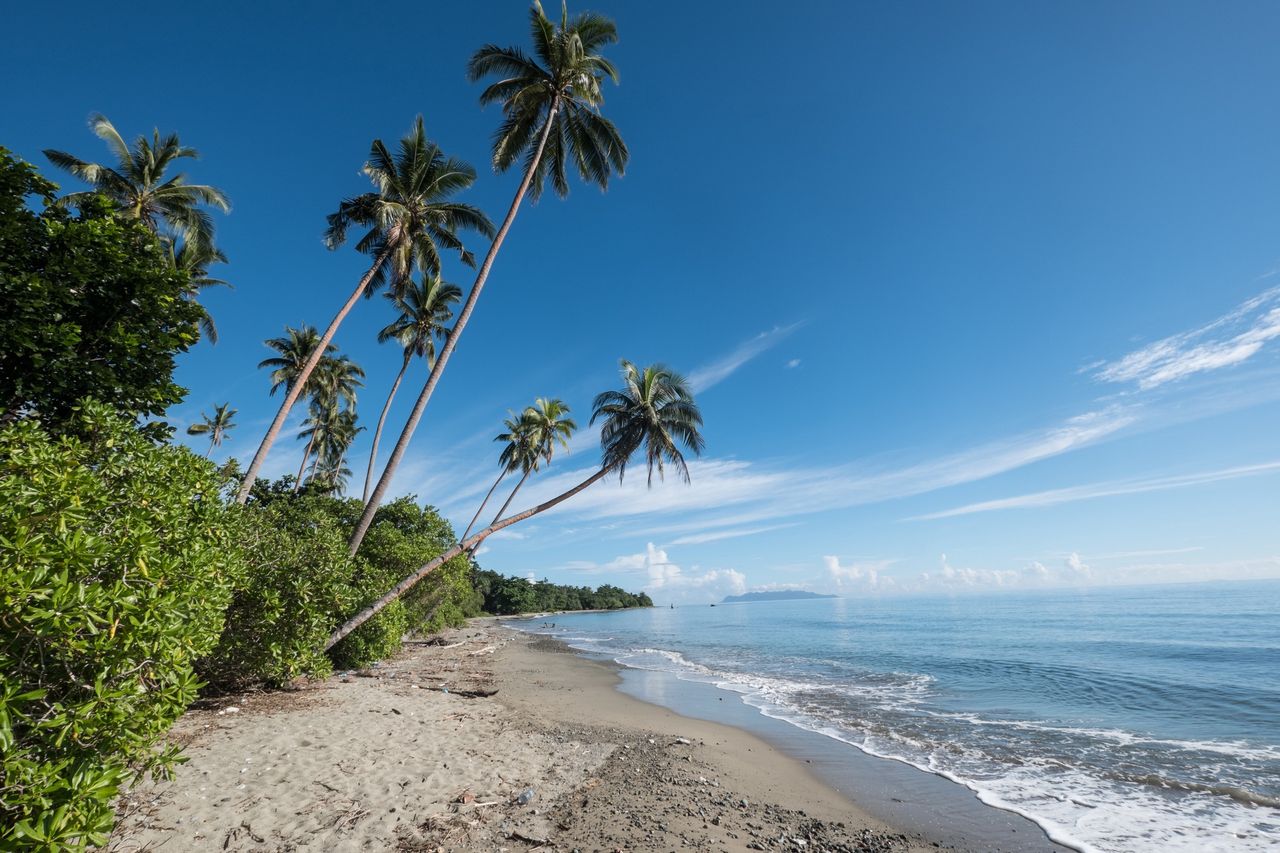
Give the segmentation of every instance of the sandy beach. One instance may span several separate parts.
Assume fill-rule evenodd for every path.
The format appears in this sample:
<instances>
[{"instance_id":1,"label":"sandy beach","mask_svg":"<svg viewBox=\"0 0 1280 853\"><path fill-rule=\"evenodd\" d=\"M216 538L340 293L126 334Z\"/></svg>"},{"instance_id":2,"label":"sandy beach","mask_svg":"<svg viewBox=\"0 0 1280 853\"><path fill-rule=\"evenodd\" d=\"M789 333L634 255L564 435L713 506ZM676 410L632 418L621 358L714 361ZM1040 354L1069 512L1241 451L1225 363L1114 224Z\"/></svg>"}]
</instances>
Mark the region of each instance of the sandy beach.
<instances>
[{"instance_id":1,"label":"sandy beach","mask_svg":"<svg viewBox=\"0 0 1280 853\"><path fill-rule=\"evenodd\" d=\"M618 675L609 667L570 653L560 643L519 633L489 620L477 620L467 627L408 645L399 657L368 670L343 674L298 690L227 697L189 711L172 731L189 758L171 781L141 783L121 799L121 818L108 850L366 851L509 850L730 850L920 851L948 845L907 834L872 818L797 761L741 729L684 717L617 692Z\"/></svg>"}]
</instances>

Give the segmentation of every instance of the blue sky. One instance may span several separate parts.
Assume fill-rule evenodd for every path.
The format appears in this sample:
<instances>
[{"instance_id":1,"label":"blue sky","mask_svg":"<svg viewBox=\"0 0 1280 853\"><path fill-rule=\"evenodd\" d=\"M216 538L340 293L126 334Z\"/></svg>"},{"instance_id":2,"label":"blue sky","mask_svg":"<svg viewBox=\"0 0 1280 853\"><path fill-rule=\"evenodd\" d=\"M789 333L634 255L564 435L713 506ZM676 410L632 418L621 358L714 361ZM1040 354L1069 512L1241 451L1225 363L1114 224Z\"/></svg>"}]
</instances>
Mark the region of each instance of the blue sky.
<instances>
[{"instance_id":1,"label":"blue sky","mask_svg":"<svg viewBox=\"0 0 1280 853\"><path fill-rule=\"evenodd\" d=\"M614 383L617 359L663 360L692 376L706 417L707 454L693 467L694 485L603 485L490 543L480 559L489 568L563 581L649 589L659 601L701 601L746 588L793 585L860 595L1280 576L1280 148L1280 56L1273 48L1280 12L1272 3L886 4L596 4L617 20L622 40L610 54L623 74L604 107L632 148L631 168L604 193L584 187L524 208L395 483L465 524L496 471L495 435L505 414L543 395L562 396L585 423L592 395ZM277 404L257 363L286 324L327 322L366 264L351 247L329 252L319 241L327 212L368 185L359 172L372 138L397 139L421 112L434 139L481 171L469 201L500 217L519 178L488 169L488 139L500 116L479 106L463 65L481 43L525 43L523 2L439 5L385 3L373 17L348 4L231 4L124 18L100 4L8 10L11 31L26 34L2 54L4 144L54 174L39 152L53 146L94 160L106 157L85 118L101 110L129 137L158 125L202 150L189 176L224 188L235 208L217 223L234 290L208 296L222 339L184 357L178 377L192 392L170 419L182 426L226 400L240 411L227 452L247 460ZM400 361L396 351L373 341L390 308L381 298L360 304L337 340L370 374L359 408L371 428ZM597 459L587 436L521 493L521 505L576 479ZM267 462L270 474L295 470L302 449L287 438ZM445 275L466 287L471 275L455 263ZM406 393L392 411L397 430L411 402ZM350 461L363 472L368 435Z\"/></svg>"}]
</instances>

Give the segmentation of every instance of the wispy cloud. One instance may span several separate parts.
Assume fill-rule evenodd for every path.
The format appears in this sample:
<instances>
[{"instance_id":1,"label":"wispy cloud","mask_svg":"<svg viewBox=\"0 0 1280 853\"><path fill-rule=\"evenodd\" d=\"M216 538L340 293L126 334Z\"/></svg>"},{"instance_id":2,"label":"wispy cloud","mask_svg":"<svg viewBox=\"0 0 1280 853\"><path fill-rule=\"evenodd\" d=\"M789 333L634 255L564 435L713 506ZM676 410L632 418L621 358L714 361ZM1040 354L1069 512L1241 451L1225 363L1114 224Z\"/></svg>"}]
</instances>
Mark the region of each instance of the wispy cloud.
<instances>
[{"instance_id":1,"label":"wispy cloud","mask_svg":"<svg viewBox=\"0 0 1280 853\"><path fill-rule=\"evenodd\" d=\"M931 520L1001 510L1045 507L1065 503L1098 498L1167 490L1280 472L1280 461L1264 463L1186 475L1161 477L1136 480L1112 481L1044 491L1005 498L973 503L947 510L913 517L907 520Z\"/></svg>"},{"instance_id":2,"label":"wispy cloud","mask_svg":"<svg viewBox=\"0 0 1280 853\"><path fill-rule=\"evenodd\" d=\"M798 523L792 523L740 528L716 529L701 533L685 535L672 541L671 545L684 545L701 544L754 535L767 532L797 526Z\"/></svg>"},{"instance_id":3,"label":"wispy cloud","mask_svg":"<svg viewBox=\"0 0 1280 853\"><path fill-rule=\"evenodd\" d=\"M1270 341L1280 337L1280 287L1274 287L1248 300L1229 313L1204 326L1159 340L1113 361L1091 366L1094 376L1102 381L1114 383L1134 382L1143 391L1192 375L1240 364L1256 355Z\"/></svg>"},{"instance_id":4,"label":"wispy cloud","mask_svg":"<svg viewBox=\"0 0 1280 853\"><path fill-rule=\"evenodd\" d=\"M1115 409L1082 415L1048 429L1022 434L922 462L896 467L881 467L865 461L827 467L773 468L742 460L706 458L690 462L691 483L687 486L674 478L648 486L642 471L635 471L620 484L612 479L586 491L552 512L597 521L623 518L652 519L642 530L649 535L684 534L672 544L689 544L760 532L785 518L903 498L990 477L1106 439L1134 422L1127 410ZM529 482L520 502L531 505L559 493L588 476L590 468L560 471Z\"/></svg>"},{"instance_id":5,"label":"wispy cloud","mask_svg":"<svg viewBox=\"0 0 1280 853\"><path fill-rule=\"evenodd\" d=\"M692 390L696 393L704 392L727 378L747 363L783 340L803 325L798 322L759 334L740 345L724 356L708 364L696 368L687 377Z\"/></svg>"}]
</instances>

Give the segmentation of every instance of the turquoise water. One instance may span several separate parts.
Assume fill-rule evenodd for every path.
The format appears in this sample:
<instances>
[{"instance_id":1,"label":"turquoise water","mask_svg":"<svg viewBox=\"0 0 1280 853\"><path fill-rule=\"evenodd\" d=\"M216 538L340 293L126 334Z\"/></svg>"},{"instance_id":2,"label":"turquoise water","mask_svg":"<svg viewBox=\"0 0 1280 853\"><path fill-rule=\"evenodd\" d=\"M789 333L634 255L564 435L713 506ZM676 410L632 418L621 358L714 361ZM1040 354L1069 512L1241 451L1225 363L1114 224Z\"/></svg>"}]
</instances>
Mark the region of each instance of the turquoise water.
<instances>
[{"instance_id":1,"label":"turquoise water","mask_svg":"<svg viewBox=\"0 0 1280 853\"><path fill-rule=\"evenodd\" d=\"M879 756L895 758L953 779L975 790L983 801L1027 815L1055 840L1086 851L1247 851L1280 849L1280 581L1076 591L946 599L833 599L636 610L612 613L556 615L554 630L535 618L522 626L632 667L665 671L732 690L762 712Z\"/></svg>"}]
</instances>

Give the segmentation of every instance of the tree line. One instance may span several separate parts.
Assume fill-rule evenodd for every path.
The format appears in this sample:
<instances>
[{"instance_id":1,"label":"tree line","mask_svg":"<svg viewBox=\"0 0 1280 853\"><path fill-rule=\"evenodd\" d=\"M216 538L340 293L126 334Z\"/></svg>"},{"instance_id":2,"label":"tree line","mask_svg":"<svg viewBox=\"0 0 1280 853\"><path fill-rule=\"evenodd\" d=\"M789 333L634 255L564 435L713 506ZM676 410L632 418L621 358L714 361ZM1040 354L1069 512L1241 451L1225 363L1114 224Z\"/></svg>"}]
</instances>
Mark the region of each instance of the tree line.
<instances>
[{"instance_id":1,"label":"tree line","mask_svg":"<svg viewBox=\"0 0 1280 853\"><path fill-rule=\"evenodd\" d=\"M505 576L494 571L478 570L475 574L475 586L485 612L497 615L510 615L554 611L603 610L654 606L651 598L645 593L630 593L616 586L605 584L593 589L588 586L573 586L553 583L547 580L533 581L526 578Z\"/></svg>"}]
</instances>

